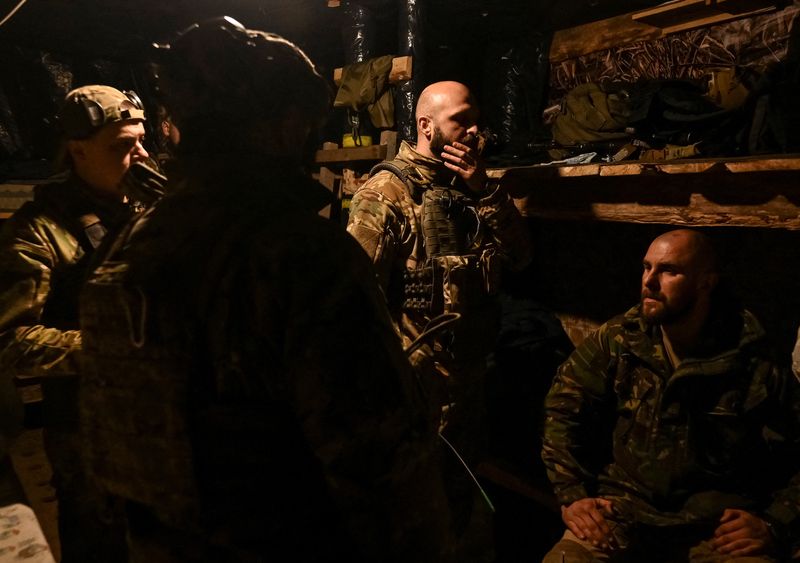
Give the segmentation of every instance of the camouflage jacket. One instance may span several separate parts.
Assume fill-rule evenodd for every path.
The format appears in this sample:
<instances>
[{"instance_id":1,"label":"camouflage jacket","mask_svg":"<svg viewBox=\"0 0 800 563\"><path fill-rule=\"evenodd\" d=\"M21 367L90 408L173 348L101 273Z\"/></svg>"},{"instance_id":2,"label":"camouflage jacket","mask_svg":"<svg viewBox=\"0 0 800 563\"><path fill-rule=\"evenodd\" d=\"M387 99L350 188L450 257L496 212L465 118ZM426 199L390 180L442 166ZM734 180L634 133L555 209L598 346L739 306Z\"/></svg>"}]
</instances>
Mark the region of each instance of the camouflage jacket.
<instances>
[{"instance_id":1,"label":"camouflage jacket","mask_svg":"<svg viewBox=\"0 0 800 563\"><path fill-rule=\"evenodd\" d=\"M409 165L409 180L415 186L413 191L391 171L380 171L357 190L351 202L347 230L359 243L374 263L380 284L387 295L392 316L407 346L421 333L433 314L423 311L406 310L402 307L404 275L423 267L428 257L423 238L423 193L434 186L449 186L453 176L439 161L419 154L410 144L403 142L396 158L398 165ZM443 288L444 311L454 310L462 314L461 325L465 328L459 354L464 361L472 361L487 351L486 347L491 341L491 314L481 296L492 293L497 289L500 265L514 269L523 269L531 260L531 245L528 230L508 194L498 186L493 186L484 197L476 202L475 208L483 226L482 234L469 251L470 256L449 256L440 264L450 278ZM433 354L437 371L447 375L453 368L447 354L437 354L427 346L411 358L416 365L427 363Z\"/></svg>"},{"instance_id":2,"label":"camouflage jacket","mask_svg":"<svg viewBox=\"0 0 800 563\"><path fill-rule=\"evenodd\" d=\"M435 435L425 419L409 365L401 349L368 260L350 236L316 214L328 192L302 175L244 158L178 162L171 192L140 220L120 254L101 265L87 285L80 305L84 348L81 399L90 467L116 493L145 507L169 529L148 539L167 551L180 545L182 535L198 534L199 560L260 560L272 553L292 553L297 561L439 561L448 548L448 515L434 450ZM106 300L105 285L124 266L126 287L132 288L123 301ZM195 504L191 519L173 518L177 512ZM348 353L355 337L361 345L357 353ZM162 464L162 451L172 463Z\"/></svg>"},{"instance_id":3,"label":"camouflage jacket","mask_svg":"<svg viewBox=\"0 0 800 563\"><path fill-rule=\"evenodd\" d=\"M759 323L748 311L715 307L694 357L684 359L674 371L665 354L659 328L644 324L637 307L601 326L593 335L589 336L560 368L546 400L546 416L542 456L560 502L565 505L585 497L601 496L612 499L623 520L656 525L690 524L707 525L718 520L724 508L740 508L762 514L775 521L796 527L800 504L797 447L800 442L800 385L789 371L775 366Z\"/></svg>"},{"instance_id":4,"label":"camouflage jacket","mask_svg":"<svg viewBox=\"0 0 800 563\"><path fill-rule=\"evenodd\" d=\"M78 327L78 297L91 253L108 230L116 228L130 217L130 209L125 204L95 197L80 179L74 176L62 183L41 185L36 189L34 200L25 204L4 224L0 240L0 372L11 375L76 374L76 367L70 358L70 351L81 345Z\"/></svg>"}]
</instances>

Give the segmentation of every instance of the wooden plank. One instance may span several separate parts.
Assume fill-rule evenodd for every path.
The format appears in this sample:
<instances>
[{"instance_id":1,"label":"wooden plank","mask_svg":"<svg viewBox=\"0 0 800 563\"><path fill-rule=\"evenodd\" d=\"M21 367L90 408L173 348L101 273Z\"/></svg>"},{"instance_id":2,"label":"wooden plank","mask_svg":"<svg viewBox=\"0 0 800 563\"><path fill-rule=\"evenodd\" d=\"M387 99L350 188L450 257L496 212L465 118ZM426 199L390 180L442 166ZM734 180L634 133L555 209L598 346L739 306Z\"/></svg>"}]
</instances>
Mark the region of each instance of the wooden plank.
<instances>
[{"instance_id":1,"label":"wooden plank","mask_svg":"<svg viewBox=\"0 0 800 563\"><path fill-rule=\"evenodd\" d=\"M709 3L705 0L675 0L652 8L636 12L631 15L632 20L661 28L667 28L693 20L697 20L720 14L713 3Z\"/></svg>"},{"instance_id":2,"label":"wooden plank","mask_svg":"<svg viewBox=\"0 0 800 563\"><path fill-rule=\"evenodd\" d=\"M34 184L39 183L44 183L45 180L26 183L6 183L0 184L0 219L7 219L20 207L26 202L33 199Z\"/></svg>"},{"instance_id":3,"label":"wooden plank","mask_svg":"<svg viewBox=\"0 0 800 563\"><path fill-rule=\"evenodd\" d=\"M320 164L327 163L341 163L365 160L384 160L387 153L387 147L384 145L372 145L367 147L345 148L326 150L318 150L315 155L315 162Z\"/></svg>"},{"instance_id":4,"label":"wooden plank","mask_svg":"<svg viewBox=\"0 0 800 563\"><path fill-rule=\"evenodd\" d=\"M617 45L657 39L662 36L661 30L649 25L633 21L629 14L619 16L566 29L556 31L551 42L549 58L553 63L577 57L585 54L610 48Z\"/></svg>"},{"instance_id":5,"label":"wooden plank","mask_svg":"<svg viewBox=\"0 0 800 563\"><path fill-rule=\"evenodd\" d=\"M409 56L392 58L392 67L389 76L389 82L393 84L406 81L412 78L413 68L413 57ZM333 78L336 85L340 85L344 68L335 68L334 71Z\"/></svg>"},{"instance_id":6,"label":"wooden plank","mask_svg":"<svg viewBox=\"0 0 800 563\"><path fill-rule=\"evenodd\" d=\"M640 41L654 40L673 33L718 24L745 17L749 17L779 9L775 1L753 0L678 0L652 9L634 12L567 29L557 31L552 39L549 56L551 62L555 63L590 53Z\"/></svg>"},{"instance_id":7,"label":"wooden plank","mask_svg":"<svg viewBox=\"0 0 800 563\"><path fill-rule=\"evenodd\" d=\"M751 160L737 160L725 161L723 164L727 170L736 173L740 173L765 171L775 171L800 170L800 158L792 157L780 157L776 158L762 158Z\"/></svg>"},{"instance_id":8,"label":"wooden plank","mask_svg":"<svg viewBox=\"0 0 800 563\"><path fill-rule=\"evenodd\" d=\"M611 221L650 224L666 224L686 226L734 226L800 230L800 157L788 156L761 159L745 158L731 161L710 160L681 163L632 163L584 166L591 174L578 174L575 167L532 167L512 169L500 174L492 170L490 176L502 179L504 185L514 186L515 201L526 216L546 219Z\"/></svg>"},{"instance_id":9,"label":"wooden plank","mask_svg":"<svg viewBox=\"0 0 800 563\"><path fill-rule=\"evenodd\" d=\"M736 19L754 16L771 11L775 8L764 8L757 10L739 14L721 13L707 16L703 18L694 19L663 28L663 35L667 35L680 32L723 23Z\"/></svg>"},{"instance_id":10,"label":"wooden plank","mask_svg":"<svg viewBox=\"0 0 800 563\"><path fill-rule=\"evenodd\" d=\"M498 462L484 461L477 466L476 473L481 477L493 483L511 491L526 497L543 506L555 513L560 514L559 504L549 485L542 487L538 487L519 474L518 470L507 467Z\"/></svg>"},{"instance_id":11,"label":"wooden plank","mask_svg":"<svg viewBox=\"0 0 800 563\"><path fill-rule=\"evenodd\" d=\"M532 178L549 178L555 175L560 177L607 176L626 176L652 173L679 174L694 174L710 172L716 170L720 172L726 171L736 173L787 171L800 171L800 155L786 155L784 156L756 157L741 157L729 159L696 159L658 163L630 161L613 164L602 164L594 163L582 165L553 166L537 165L524 167L488 169L487 174L493 178L501 178L509 174L526 176Z\"/></svg>"},{"instance_id":12,"label":"wooden plank","mask_svg":"<svg viewBox=\"0 0 800 563\"><path fill-rule=\"evenodd\" d=\"M326 167L321 167L320 170L318 179L319 183L328 189L329 191L334 192L336 185L337 175L330 169ZM340 180L341 176L338 177Z\"/></svg>"},{"instance_id":13,"label":"wooden plank","mask_svg":"<svg viewBox=\"0 0 800 563\"><path fill-rule=\"evenodd\" d=\"M397 131L386 130L381 132L380 137L380 144L387 147L386 159L393 159L397 153L398 148L397 137Z\"/></svg>"}]
</instances>

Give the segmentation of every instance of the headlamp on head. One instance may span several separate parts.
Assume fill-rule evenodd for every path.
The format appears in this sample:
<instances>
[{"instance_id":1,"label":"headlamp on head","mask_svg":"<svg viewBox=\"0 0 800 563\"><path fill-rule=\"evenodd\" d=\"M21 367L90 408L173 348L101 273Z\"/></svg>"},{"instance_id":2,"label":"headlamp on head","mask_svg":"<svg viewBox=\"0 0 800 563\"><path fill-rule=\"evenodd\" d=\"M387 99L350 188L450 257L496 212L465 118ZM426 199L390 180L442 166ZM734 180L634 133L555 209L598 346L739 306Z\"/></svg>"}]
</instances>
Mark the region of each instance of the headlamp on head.
<instances>
[{"instance_id":1,"label":"headlamp on head","mask_svg":"<svg viewBox=\"0 0 800 563\"><path fill-rule=\"evenodd\" d=\"M68 93L58 114L57 119L67 139L84 139L89 137L106 124L119 121L134 120L145 120L144 108L141 100L134 91L121 91L109 86L99 85L90 85L75 89Z\"/></svg>"}]
</instances>

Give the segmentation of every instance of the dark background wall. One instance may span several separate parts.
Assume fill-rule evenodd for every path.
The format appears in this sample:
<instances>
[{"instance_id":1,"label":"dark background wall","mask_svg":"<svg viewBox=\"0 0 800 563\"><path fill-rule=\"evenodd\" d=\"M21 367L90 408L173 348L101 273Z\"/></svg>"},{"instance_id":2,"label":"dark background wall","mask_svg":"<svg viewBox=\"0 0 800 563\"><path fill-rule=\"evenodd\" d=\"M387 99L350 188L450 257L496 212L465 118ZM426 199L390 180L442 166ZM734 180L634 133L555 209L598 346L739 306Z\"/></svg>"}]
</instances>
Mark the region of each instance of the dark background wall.
<instances>
[{"instance_id":1,"label":"dark background wall","mask_svg":"<svg viewBox=\"0 0 800 563\"><path fill-rule=\"evenodd\" d=\"M531 275L531 286L535 286L538 297L563 319L572 341L580 341L590 329L638 303L642 260L652 239L674 227L610 222L534 221L531 225L536 234L537 248L535 268ZM723 271L733 290L747 308L756 314L771 336L783 360L788 363L800 322L800 294L797 290L797 280L800 275L800 233L776 229L719 227L701 229L712 238L720 254Z\"/></svg>"},{"instance_id":2,"label":"dark background wall","mask_svg":"<svg viewBox=\"0 0 800 563\"><path fill-rule=\"evenodd\" d=\"M232 0L224 3L212 0L127 1L117 0L28 0L0 30L0 179L8 176L9 162L14 162L15 178L47 174L46 166L19 166L51 157L57 137L52 117L62 96L72 87L94 82L105 82L139 91L149 105L147 80L152 42L167 42L178 31L195 22L220 15L232 15L247 26L278 33L299 44L318 65L323 75L330 77L334 68L345 65L352 47L352 14L357 7L368 11L374 29L370 31L372 56L401 53L403 40L401 36L410 4L418 15L420 24L414 33L424 37L415 66L421 84L443 79L462 80L474 88L489 120L503 120L504 114L498 115L503 73L520 60L540 60L553 30L659 3L655 0L438 0L344 0L340 8L328 8L326 0ZM528 77L536 83L537 101L546 87L546 74ZM19 3L15 0L0 0L0 19ZM524 114L517 116L521 122L539 118Z\"/></svg>"}]
</instances>

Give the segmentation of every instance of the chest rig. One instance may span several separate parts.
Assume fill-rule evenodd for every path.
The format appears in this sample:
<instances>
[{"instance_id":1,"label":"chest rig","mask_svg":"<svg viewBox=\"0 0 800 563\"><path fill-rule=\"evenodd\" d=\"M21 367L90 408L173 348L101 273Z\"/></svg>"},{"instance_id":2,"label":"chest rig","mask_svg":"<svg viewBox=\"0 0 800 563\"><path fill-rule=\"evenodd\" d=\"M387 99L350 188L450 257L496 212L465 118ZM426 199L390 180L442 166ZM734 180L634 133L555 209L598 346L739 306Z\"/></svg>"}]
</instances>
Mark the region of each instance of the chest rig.
<instances>
[{"instance_id":1,"label":"chest rig","mask_svg":"<svg viewBox=\"0 0 800 563\"><path fill-rule=\"evenodd\" d=\"M433 185L421 188L411 177L412 166L396 160L379 163L370 170L370 177L383 170L387 170L403 181L413 201L415 193L422 189L421 234L425 255L422 265L414 269L404 268L401 284L397 284L389 291L395 301L400 301L402 310L419 312L435 315L447 312L459 312L468 294L482 286L479 261L477 251L482 238L483 226L476 208L476 200L452 186Z\"/></svg>"}]
</instances>

